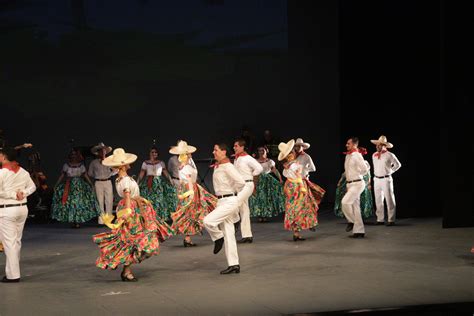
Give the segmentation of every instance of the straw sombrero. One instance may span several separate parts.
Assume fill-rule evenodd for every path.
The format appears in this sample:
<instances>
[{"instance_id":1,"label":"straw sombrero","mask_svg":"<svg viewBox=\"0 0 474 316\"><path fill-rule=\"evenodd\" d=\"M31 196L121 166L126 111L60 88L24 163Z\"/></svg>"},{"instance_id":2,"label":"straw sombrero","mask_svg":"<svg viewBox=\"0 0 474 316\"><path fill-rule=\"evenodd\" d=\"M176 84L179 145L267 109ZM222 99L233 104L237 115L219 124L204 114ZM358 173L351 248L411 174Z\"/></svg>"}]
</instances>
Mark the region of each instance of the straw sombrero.
<instances>
[{"instance_id":1,"label":"straw sombrero","mask_svg":"<svg viewBox=\"0 0 474 316\"><path fill-rule=\"evenodd\" d=\"M112 147L108 146L107 147L104 143L100 142L99 144L91 148L91 152L96 155L97 155L99 150L105 148L106 148L106 154L111 152L112 151Z\"/></svg>"},{"instance_id":2,"label":"straw sombrero","mask_svg":"<svg viewBox=\"0 0 474 316\"><path fill-rule=\"evenodd\" d=\"M278 148L280 152L278 156L278 160L280 161L286 158L290 153L293 149L295 144L295 142L293 139L286 143L281 142L278 146Z\"/></svg>"},{"instance_id":3,"label":"straw sombrero","mask_svg":"<svg viewBox=\"0 0 474 316\"><path fill-rule=\"evenodd\" d=\"M372 143L376 145L379 144L385 145L388 148L392 148L393 146L393 144L388 142L387 139L387 137L383 135L381 135L378 140L371 140Z\"/></svg>"},{"instance_id":4,"label":"straw sombrero","mask_svg":"<svg viewBox=\"0 0 474 316\"><path fill-rule=\"evenodd\" d=\"M123 148L118 148L113 151L113 154L110 156L105 158L102 162L103 166L113 167L117 167L130 164L137 160L137 155L129 153L126 153Z\"/></svg>"},{"instance_id":5,"label":"straw sombrero","mask_svg":"<svg viewBox=\"0 0 474 316\"><path fill-rule=\"evenodd\" d=\"M173 146L169 151L169 153L177 155L184 154L194 153L197 149L196 147L188 145L186 141L179 141L177 146Z\"/></svg>"},{"instance_id":6,"label":"straw sombrero","mask_svg":"<svg viewBox=\"0 0 474 316\"><path fill-rule=\"evenodd\" d=\"M302 146L304 149L308 149L310 146L310 144L309 143L305 143L302 138L297 138L296 143L295 141L295 146L298 145Z\"/></svg>"}]
</instances>

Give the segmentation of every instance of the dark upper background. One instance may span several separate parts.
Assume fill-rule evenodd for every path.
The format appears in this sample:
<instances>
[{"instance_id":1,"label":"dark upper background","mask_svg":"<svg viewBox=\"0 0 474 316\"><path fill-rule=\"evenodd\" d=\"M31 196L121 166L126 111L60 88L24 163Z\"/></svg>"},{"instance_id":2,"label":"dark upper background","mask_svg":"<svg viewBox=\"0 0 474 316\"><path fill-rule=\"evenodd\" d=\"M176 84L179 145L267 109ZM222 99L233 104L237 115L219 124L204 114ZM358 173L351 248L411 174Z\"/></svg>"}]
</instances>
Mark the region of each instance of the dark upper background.
<instances>
[{"instance_id":1,"label":"dark upper background","mask_svg":"<svg viewBox=\"0 0 474 316\"><path fill-rule=\"evenodd\" d=\"M214 140L225 140L230 143L246 124L258 140L262 139L263 129L270 129L278 139L301 138L311 143L309 151L319 169L311 178L328 190L326 204L332 203L336 183L342 170L344 144L347 136L358 135L371 154L374 148L369 141L384 133L395 146L394 150L404 166L395 176L399 216L438 216L444 213L446 227L472 224L472 181L460 182L456 178L458 171L445 172L443 168L441 139L450 139L453 129L447 128L446 117L453 123L464 117L457 112L447 117L449 107L445 105L452 94L465 103L464 91L444 89L443 70L452 51L445 49L444 14L447 9L444 1L365 1L201 0L190 1L104 0L5 0L0 2L0 125L10 143L32 142L40 153L51 184L57 178L72 137L77 145L90 146L100 141L139 154L139 161L146 159L149 146L155 138L164 160L168 158L167 149L181 138L200 148L195 158L210 158ZM447 194L468 197L451 208ZM459 183L447 189L444 183ZM203 174L207 168L204 163L199 170ZM453 34L463 25L454 25ZM136 174L140 163L133 167Z\"/></svg>"}]
</instances>

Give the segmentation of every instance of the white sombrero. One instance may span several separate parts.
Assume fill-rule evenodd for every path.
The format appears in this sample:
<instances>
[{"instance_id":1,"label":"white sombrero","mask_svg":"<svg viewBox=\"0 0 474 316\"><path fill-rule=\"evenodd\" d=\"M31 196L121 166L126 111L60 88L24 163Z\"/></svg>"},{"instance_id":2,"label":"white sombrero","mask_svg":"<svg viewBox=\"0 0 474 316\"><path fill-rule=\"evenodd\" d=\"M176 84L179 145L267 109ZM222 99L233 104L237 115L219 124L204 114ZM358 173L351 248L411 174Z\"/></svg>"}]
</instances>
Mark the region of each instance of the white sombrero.
<instances>
[{"instance_id":1,"label":"white sombrero","mask_svg":"<svg viewBox=\"0 0 474 316\"><path fill-rule=\"evenodd\" d=\"M392 148L393 146L393 144L392 144L387 141L387 137L383 135L381 135L378 140L371 140L372 143L376 145L380 144L384 145L388 148Z\"/></svg>"},{"instance_id":2,"label":"white sombrero","mask_svg":"<svg viewBox=\"0 0 474 316\"><path fill-rule=\"evenodd\" d=\"M188 145L186 141L179 141L177 146L173 146L169 151L169 153L177 155L184 154L194 153L197 149L196 147Z\"/></svg>"},{"instance_id":3,"label":"white sombrero","mask_svg":"<svg viewBox=\"0 0 474 316\"><path fill-rule=\"evenodd\" d=\"M103 166L116 167L127 165L132 163L137 160L137 155L129 153L126 153L123 148L118 148L113 151L113 154L110 156L105 158L102 162Z\"/></svg>"},{"instance_id":4,"label":"white sombrero","mask_svg":"<svg viewBox=\"0 0 474 316\"><path fill-rule=\"evenodd\" d=\"M304 149L308 149L310 146L310 144L309 143L305 143L302 138L297 138L297 141L296 139L295 145L299 145L303 147Z\"/></svg>"},{"instance_id":5,"label":"white sombrero","mask_svg":"<svg viewBox=\"0 0 474 316\"><path fill-rule=\"evenodd\" d=\"M99 144L91 148L91 152L96 155L97 155L99 150L105 148L106 148L106 154L111 152L112 151L112 147L108 146L107 147L104 143L100 142Z\"/></svg>"},{"instance_id":6,"label":"white sombrero","mask_svg":"<svg viewBox=\"0 0 474 316\"><path fill-rule=\"evenodd\" d=\"M295 144L295 142L293 139L286 143L281 142L278 146L278 148L280 152L278 156L278 160L280 161L286 158L290 153L293 149Z\"/></svg>"}]
</instances>

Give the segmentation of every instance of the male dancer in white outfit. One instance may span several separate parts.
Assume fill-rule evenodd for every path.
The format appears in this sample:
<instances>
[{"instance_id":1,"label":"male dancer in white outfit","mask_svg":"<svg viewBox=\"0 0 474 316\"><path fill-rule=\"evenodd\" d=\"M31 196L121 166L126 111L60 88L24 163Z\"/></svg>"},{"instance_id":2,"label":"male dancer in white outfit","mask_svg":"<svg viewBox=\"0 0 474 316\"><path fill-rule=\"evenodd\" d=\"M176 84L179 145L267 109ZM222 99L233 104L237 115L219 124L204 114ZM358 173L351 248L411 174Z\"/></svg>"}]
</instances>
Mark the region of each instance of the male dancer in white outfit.
<instances>
[{"instance_id":1,"label":"male dancer in white outfit","mask_svg":"<svg viewBox=\"0 0 474 316\"><path fill-rule=\"evenodd\" d=\"M311 172L315 172L316 168L310 156L304 150L308 149L310 146L310 144L303 141L302 138L298 138L295 143L294 147L297 154L297 158L296 159L298 163L302 166L302 177L305 178L309 179L309 173Z\"/></svg>"},{"instance_id":2,"label":"male dancer in white outfit","mask_svg":"<svg viewBox=\"0 0 474 316\"><path fill-rule=\"evenodd\" d=\"M204 225L215 244L213 253L216 254L221 250L225 242L225 252L228 264L228 268L220 272L221 274L240 273L240 268L235 235L234 222L233 220L237 214L239 209L239 201L237 194L241 192L245 185L245 181L235 167L230 162L227 156L228 148L226 144L215 144L213 153L216 161L213 177L213 187L218 200L216 208L204 218Z\"/></svg>"},{"instance_id":3,"label":"male dancer in white outfit","mask_svg":"<svg viewBox=\"0 0 474 316\"><path fill-rule=\"evenodd\" d=\"M378 140L371 140L372 143L376 145L377 151L372 157L374 169L374 190L376 207L377 225L383 225L385 220L384 209L384 200L387 200L387 214L388 220L386 224L388 226L394 225L395 221L396 202L395 201L394 188L392 176L401 166L401 164L395 155L387 150L388 149L393 148L393 144L389 143L386 137L382 135Z\"/></svg>"},{"instance_id":4,"label":"male dancer in white outfit","mask_svg":"<svg viewBox=\"0 0 474 316\"><path fill-rule=\"evenodd\" d=\"M2 169L0 169L0 240L3 244L6 257L6 275L1 281L7 283L16 282L20 282L20 268L19 264L23 229L28 214L27 201L27 197L37 189L28 172L21 168L16 161L16 153L15 149L9 147L0 149L0 164L2 164Z\"/></svg>"},{"instance_id":5,"label":"male dancer in white outfit","mask_svg":"<svg viewBox=\"0 0 474 316\"><path fill-rule=\"evenodd\" d=\"M361 153L358 150L358 143L359 141L357 137L352 137L347 140L346 147L347 151L344 165L347 182L347 191L343 198L341 203L343 212L348 222L348 225L346 229L348 232L352 230L353 233L352 238L363 238L365 235L365 230L360 207L360 196L365 188L365 184L363 177L369 170L370 166L366 164Z\"/></svg>"},{"instance_id":6,"label":"male dancer in white outfit","mask_svg":"<svg viewBox=\"0 0 474 316\"><path fill-rule=\"evenodd\" d=\"M251 156L246 153L245 149L246 143L244 139L237 139L234 144L233 148L235 153L234 165L245 181L245 186L238 196L240 204L239 206L240 224L240 228L242 239L237 242L242 243L253 243L253 237L251 229L250 212L248 201L249 197L253 194L256 186L255 184L258 180L258 176L263 172L263 168L259 162Z\"/></svg>"},{"instance_id":7,"label":"male dancer in white outfit","mask_svg":"<svg viewBox=\"0 0 474 316\"><path fill-rule=\"evenodd\" d=\"M103 158L105 160L106 155L112 151L112 147L104 145L102 142L97 145L91 148L91 152L99 158L95 159L90 163L88 171L88 176L94 179L94 185L97 198L99 203L100 209L102 214L106 213L112 216L113 204L113 189L111 177L118 172L114 171L109 167L102 165ZM101 217L99 215L98 222L100 225L104 224Z\"/></svg>"}]
</instances>

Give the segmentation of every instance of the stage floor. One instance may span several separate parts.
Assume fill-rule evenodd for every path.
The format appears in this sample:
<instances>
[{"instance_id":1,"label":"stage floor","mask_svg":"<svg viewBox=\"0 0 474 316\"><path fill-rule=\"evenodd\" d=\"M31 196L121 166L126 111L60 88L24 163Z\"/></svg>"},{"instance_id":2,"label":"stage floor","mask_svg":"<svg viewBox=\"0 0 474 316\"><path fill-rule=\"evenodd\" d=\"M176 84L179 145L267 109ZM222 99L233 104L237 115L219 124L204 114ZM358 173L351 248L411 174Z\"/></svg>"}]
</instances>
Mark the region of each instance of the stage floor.
<instances>
[{"instance_id":1,"label":"stage floor","mask_svg":"<svg viewBox=\"0 0 474 316\"><path fill-rule=\"evenodd\" d=\"M199 246L192 248L183 248L181 235L163 243L160 255L149 259L134 268L138 283L125 283L120 281L119 271L100 270L93 265L99 250L91 240L92 235L105 229L90 225L76 230L62 224L30 224L25 228L22 253L22 282L17 284L0 284L0 315L107 315L111 314L162 315L241 315L270 315L390 307L442 303L474 301L473 271L474 255L469 254L474 242L473 228L441 229L441 218L399 220L397 226L391 227L367 225L365 239L351 239L345 231L345 222L328 213L320 216L320 225L315 232L304 232L307 241L294 243L290 232L283 230L282 222L253 223L254 244L238 245L242 273L231 275L220 275L219 271L227 266L223 250L217 255L212 254L213 245L207 234L192 239ZM0 270L3 276L5 256L0 253Z\"/></svg>"}]
</instances>

